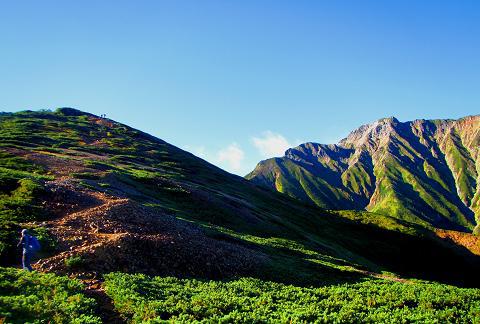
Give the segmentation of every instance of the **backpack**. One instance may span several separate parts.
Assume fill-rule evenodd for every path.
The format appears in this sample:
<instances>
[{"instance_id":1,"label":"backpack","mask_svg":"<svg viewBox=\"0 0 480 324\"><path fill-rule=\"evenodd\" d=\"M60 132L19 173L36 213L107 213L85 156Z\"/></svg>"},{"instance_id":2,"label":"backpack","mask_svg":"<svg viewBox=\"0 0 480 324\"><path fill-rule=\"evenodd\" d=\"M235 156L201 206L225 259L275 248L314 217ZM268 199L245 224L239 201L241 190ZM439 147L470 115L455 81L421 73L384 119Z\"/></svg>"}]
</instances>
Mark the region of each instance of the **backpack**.
<instances>
[{"instance_id":1,"label":"backpack","mask_svg":"<svg viewBox=\"0 0 480 324\"><path fill-rule=\"evenodd\" d=\"M30 236L29 239L29 246L28 246L31 251L35 252L39 250L40 250L41 246L38 240L35 236Z\"/></svg>"}]
</instances>

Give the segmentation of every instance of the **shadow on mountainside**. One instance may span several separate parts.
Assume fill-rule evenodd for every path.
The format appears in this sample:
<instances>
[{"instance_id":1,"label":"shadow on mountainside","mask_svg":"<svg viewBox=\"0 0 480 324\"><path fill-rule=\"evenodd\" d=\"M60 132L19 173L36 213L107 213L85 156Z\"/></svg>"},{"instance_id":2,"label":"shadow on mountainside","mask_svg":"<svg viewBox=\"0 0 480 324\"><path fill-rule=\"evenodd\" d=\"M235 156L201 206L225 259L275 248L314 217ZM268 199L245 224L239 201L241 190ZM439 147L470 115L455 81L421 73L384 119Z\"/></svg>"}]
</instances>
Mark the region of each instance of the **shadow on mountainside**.
<instances>
[{"instance_id":1,"label":"shadow on mountainside","mask_svg":"<svg viewBox=\"0 0 480 324\"><path fill-rule=\"evenodd\" d=\"M296 241L303 243L308 250L307 252L276 247L267 247L270 255L280 256L284 255L296 260L301 260L308 263L319 261L324 261L333 268L352 267L361 273L370 272L378 273L387 272L394 273L404 278L412 278L429 280L466 287L480 287L478 276L480 269L480 257L463 246L455 243L453 239L440 239L435 233L426 231L418 236L387 230L371 225L364 225L341 218L342 229L350 233L349 240L341 239L337 241L337 251L342 247L344 251L349 251L343 255L336 253L313 241ZM332 241L336 230L325 228L315 235L325 238L329 236L328 241ZM349 252L352 255L361 255L365 259L356 261L355 257L350 258ZM311 251L317 251L319 255L312 256Z\"/></svg>"},{"instance_id":2,"label":"shadow on mountainside","mask_svg":"<svg viewBox=\"0 0 480 324\"><path fill-rule=\"evenodd\" d=\"M437 281L445 283L468 287L480 287L478 276L480 268L480 257L474 254L466 248L450 241L439 239L434 233L425 231L425 233L418 236L410 235L398 232L384 230L368 225L363 225L363 230L359 229L358 224L354 224L355 229L363 232L347 247L354 252L362 253L365 258L379 265L378 271L384 271L393 272L405 278L414 278ZM368 236L369 241L361 237Z\"/></svg>"},{"instance_id":3,"label":"shadow on mountainside","mask_svg":"<svg viewBox=\"0 0 480 324\"><path fill-rule=\"evenodd\" d=\"M43 224L57 240L56 250L49 256L39 260L34 266L37 270L62 274L73 274L83 279L100 279L102 274L114 271L176 277L220 280L245 276L291 284L304 285L319 285L355 282L366 276L360 272L344 271L310 261L302 256L278 249L266 248L222 234L223 238L190 222L181 220L153 208L146 207L129 199L114 197L98 192L78 187L72 180L57 180L49 183L49 208L58 216ZM58 201L62 201L63 215L58 207Z\"/></svg>"},{"instance_id":4,"label":"shadow on mountainside","mask_svg":"<svg viewBox=\"0 0 480 324\"><path fill-rule=\"evenodd\" d=\"M198 226L204 221L204 214L189 213L192 222L180 220L160 209L146 207L130 199L113 196L79 186L78 180L64 179L48 182L47 208L57 217L45 224L58 241L57 249L53 255L38 261L36 269L61 273L75 273L100 279L101 274L113 271L205 279L224 279L246 276L290 284L303 285L327 285L358 281L368 277L378 277L382 271L393 272L405 278L415 278L431 280L462 286L478 286L477 279L479 258L463 247L443 241L426 232L421 236L410 235L361 224L326 213L315 219L297 219L291 223L278 224L284 231L275 230L275 234L261 234L258 227L239 227L235 223L225 224L222 217L217 219L222 226L237 234L233 236L213 229L205 230ZM306 251L273 244L265 245L237 236L248 235L265 240L278 238L302 244ZM252 213L237 203L237 207L229 205L233 214ZM305 209L319 212L318 208L306 205ZM79 261L72 266L68 261L75 258ZM308 228L309 232L299 231L299 228ZM198 202L199 197L194 196L194 202Z\"/></svg>"}]
</instances>

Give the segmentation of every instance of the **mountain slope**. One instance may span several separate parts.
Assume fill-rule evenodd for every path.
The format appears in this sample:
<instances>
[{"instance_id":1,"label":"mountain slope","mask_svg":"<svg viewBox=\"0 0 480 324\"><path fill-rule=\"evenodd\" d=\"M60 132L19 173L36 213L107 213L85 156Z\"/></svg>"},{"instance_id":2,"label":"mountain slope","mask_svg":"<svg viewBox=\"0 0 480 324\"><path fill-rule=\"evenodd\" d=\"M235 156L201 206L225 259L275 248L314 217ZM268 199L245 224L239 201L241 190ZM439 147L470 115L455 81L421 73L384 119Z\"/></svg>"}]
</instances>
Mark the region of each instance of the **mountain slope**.
<instances>
[{"instance_id":1,"label":"mountain slope","mask_svg":"<svg viewBox=\"0 0 480 324\"><path fill-rule=\"evenodd\" d=\"M256 185L242 178L230 174L166 142L117 122L68 108L55 111L8 113L0 115L0 217L0 236L2 263L11 265L15 259L13 243L20 227L28 227L41 238L44 246L52 246L35 266L38 270L65 273L89 273L93 275L117 271L205 278L228 278L234 276L250 276L289 283L314 284L357 281L364 277L389 277L386 271L409 277L432 279L467 285L477 285L478 258L466 249L406 221L386 220L383 224L367 221L361 223L339 214L330 212ZM331 165L337 168L345 168L341 161ZM364 161L364 171L368 172L368 161ZM367 182L359 182L359 187L368 186Z\"/></svg>"},{"instance_id":2,"label":"mountain slope","mask_svg":"<svg viewBox=\"0 0 480 324\"><path fill-rule=\"evenodd\" d=\"M379 120L371 124L363 125L337 144L329 145L306 143L286 151L285 156L260 162L255 169L246 178L256 183L264 185L291 196L306 201L312 201L319 206L329 209L349 209L366 210L392 216L418 224L443 228L470 231L474 228L480 215L480 116L471 116L456 120L419 120L403 123L392 117Z\"/></svg>"}]
</instances>

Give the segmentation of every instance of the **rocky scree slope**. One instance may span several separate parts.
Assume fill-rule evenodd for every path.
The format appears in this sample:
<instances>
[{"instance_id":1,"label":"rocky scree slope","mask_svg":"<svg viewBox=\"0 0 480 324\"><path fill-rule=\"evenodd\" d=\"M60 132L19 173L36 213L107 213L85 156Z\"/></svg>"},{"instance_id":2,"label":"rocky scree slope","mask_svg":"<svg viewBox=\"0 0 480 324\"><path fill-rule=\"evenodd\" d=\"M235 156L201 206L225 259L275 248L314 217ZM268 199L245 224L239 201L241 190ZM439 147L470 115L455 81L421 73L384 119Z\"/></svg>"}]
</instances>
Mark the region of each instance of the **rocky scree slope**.
<instances>
[{"instance_id":1,"label":"rocky scree slope","mask_svg":"<svg viewBox=\"0 0 480 324\"><path fill-rule=\"evenodd\" d=\"M263 185L304 201L311 201L326 209L348 209L365 210L391 216L422 225L470 232L474 229L480 218L480 115L453 120L417 120L409 122L400 122L394 117L381 119L373 123L361 126L337 144L328 145L313 143L306 143L286 151L285 156L262 161L246 178L255 183Z\"/></svg>"}]
</instances>

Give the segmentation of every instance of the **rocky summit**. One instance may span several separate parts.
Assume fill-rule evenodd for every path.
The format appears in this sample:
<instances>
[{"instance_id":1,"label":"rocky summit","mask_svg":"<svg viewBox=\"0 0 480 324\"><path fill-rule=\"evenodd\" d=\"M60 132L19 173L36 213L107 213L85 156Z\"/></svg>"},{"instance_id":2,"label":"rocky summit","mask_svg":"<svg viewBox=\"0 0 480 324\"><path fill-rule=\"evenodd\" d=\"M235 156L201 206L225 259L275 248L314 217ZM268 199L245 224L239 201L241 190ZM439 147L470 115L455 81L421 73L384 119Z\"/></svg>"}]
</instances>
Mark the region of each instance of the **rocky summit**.
<instances>
[{"instance_id":1,"label":"rocky summit","mask_svg":"<svg viewBox=\"0 0 480 324\"><path fill-rule=\"evenodd\" d=\"M245 177L255 183L263 185L304 201L310 201L321 207L328 209L346 209L363 210L391 216L428 227L458 230L468 232L473 231L480 218L480 114L455 120L420 120L401 122L394 117L381 119L370 124L364 125L355 130L337 144L328 145L313 143L306 143L286 151L284 157L268 159L259 163L255 169Z\"/></svg>"}]
</instances>

